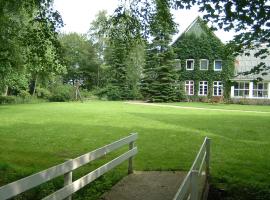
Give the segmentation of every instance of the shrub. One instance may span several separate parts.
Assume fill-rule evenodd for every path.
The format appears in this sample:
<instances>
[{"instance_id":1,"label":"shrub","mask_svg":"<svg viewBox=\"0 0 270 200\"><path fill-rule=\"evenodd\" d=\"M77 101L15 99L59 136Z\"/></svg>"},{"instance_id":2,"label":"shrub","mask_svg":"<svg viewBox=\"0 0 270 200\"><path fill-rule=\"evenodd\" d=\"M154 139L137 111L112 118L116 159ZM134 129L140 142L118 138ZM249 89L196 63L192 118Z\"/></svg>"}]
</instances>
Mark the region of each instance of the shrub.
<instances>
[{"instance_id":1,"label":"shrub","mask_svg":"<svg viewBox=\"0 0 270 200\"><path fill-rule=\"evenodd\" d=\"M109 100L121 100L121 92L117 86L109 85L104 88L102 88L96 91L96 95L100 98L105 98Z\"/></svg>"},{"instance_id":2,"label":"shrub","mask_svg":"<svg viewBox=\"0 0 270 200\"><path fill-rule=\"evenodd\" d=\"M213 96L212 98L211 96L210 102L213 103L220 103L224 102L224 97L222 96Z\"/></svg>"},{"instance_id":3,"label":"shrub","mask_svg":"<svg viewBox=\"0 0 270 200\"><path fill-rule=\"evenodd\" d=\"M36 94L38 98L47 99L49 99L51 96L51 92L48 90L44 88L38 87L36 89Z\"/></svg>"},{"instance_id":4,"label":"shrub","mask_svg":"<svg viewBox=\"0 0 270 200\"><path fill-rule=\"evenodd\" d=\"M30 94L29 92L24 90L20 90L18 96L24 99L26 99L32 96Z\"/></svg>"},{"instance_id":5,"label":"shrub","mask_svg":"<svg viewBox=\"0 0 270 200\"><path fill-rule=\"evenodd\" d=\"M79 91L81 92L80 93L82 98L87 100L88 98L88 100L91 99L93 100L98 99L97 95L94 94L96 94L96 90L91 91L85 90L87 89L83 89Z\"/></svg>"},{"instance_id":6,"label":"shrub","mask_svg":"<svg viewBox=\"0 0 270 200\"><path fill-rule=\"evenodd\" d=\"M70 85L56 85L56 86L52 88L51 93L52 93L50 97L49 98L50 101L55 102L64 102L69 101L74 99L74 88Z\"/></svg>"},{"instance_id":7,"label":"shrub","mask_svg":"<svg viewBox=\"0 0 270 200\"><path fill-rule=\"evenodd\" d=\"M16 97L14 96L0 96L0 104L10 104L15 103Z\"/></svg>"}]
</instances>

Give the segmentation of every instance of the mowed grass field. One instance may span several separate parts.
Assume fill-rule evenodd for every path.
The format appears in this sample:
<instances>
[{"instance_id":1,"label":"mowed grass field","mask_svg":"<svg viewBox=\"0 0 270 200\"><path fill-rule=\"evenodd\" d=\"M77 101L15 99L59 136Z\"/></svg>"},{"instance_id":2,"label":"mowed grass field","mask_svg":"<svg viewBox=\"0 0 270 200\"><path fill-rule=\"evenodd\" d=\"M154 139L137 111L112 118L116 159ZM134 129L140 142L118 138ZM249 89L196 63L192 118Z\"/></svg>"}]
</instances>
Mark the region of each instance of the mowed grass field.
<instances>
[{"instance_id":1,"label":"mowed grass field","mask_svg":"<svg viewBox=\"0 0 270 200\"><path fill-rule=\"evenodd\" d=\"M205 110L180 109L127 104L123 102L90 101L82 103L48 103L0 106L0 185L2 185L63 162L69 158L73 158L121 138L132 132L136 132L140 135L137 144L139 152L135 159L134 166L135 170L185 170L189 169L205 136L212 138L211 167L212 182L214 187L225 190L225 199L270 199L270 106L251 106L196 103L177 103L172 105L208 108ZM105 190L126 174L126 163L77 195L74 199L95 199ZM116 152L107 156L103 159L87 166L75 173L75 178L87 173L91 169L100 165L120 152ZM48 193L62 184L62 178L53 183L47 184L38 191L39 196L41 192ZM211 110L216 108L230 110L240 110L239 112L234 112ZM33 194L24 198L36 198L37 192ZM241 112L241 110L259 111L260 112ZM87 198L87 193L92 194Z\"/></svg>"}]
</instances>

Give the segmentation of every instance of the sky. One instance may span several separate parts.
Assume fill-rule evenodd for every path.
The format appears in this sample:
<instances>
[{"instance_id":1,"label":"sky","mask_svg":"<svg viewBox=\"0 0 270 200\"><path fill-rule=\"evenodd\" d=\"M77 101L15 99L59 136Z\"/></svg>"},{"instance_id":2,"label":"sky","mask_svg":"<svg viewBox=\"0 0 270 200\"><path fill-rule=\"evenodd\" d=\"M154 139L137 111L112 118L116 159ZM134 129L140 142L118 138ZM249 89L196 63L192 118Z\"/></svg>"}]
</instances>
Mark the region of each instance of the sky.
<instances>
[{"instance_id":1,"label":"sky","mask_svg":"<svg viewBox=\"0 0 270 200\"><path fill-rule=\"evenodd\" d=\"M65 25L61 31L66 33L73 32L82 33L86 33L88 30L92 21L94 20L99 11L103 10L107 10L108 14L112 14L115 8L117 7L119 0L54 0L54 8L59 11L63 19ZM173 11L175 22L179 25L178 28L179 32L174 36L173 40L177 38L192 22L198 15L203 16L198 11L198 7L194 7L190 10L181 10ZM226 32L219 30L214 33L225 43L233 38L233 32Z\"/></svg>"}]
</instances>

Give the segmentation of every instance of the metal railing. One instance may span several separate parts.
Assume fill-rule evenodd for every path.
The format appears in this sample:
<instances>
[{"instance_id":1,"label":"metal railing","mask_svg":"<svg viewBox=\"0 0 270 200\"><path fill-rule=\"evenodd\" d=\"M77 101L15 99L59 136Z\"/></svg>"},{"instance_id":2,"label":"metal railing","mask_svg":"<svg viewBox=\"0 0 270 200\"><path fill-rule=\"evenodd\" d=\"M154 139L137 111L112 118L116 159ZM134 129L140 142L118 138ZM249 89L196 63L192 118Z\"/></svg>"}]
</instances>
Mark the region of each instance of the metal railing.
<instances>
[{"instance_id":1,"label":"metal railing","mask_svg":"<svg viewBox=\"0 0 270 200\"><path fill-rule=\"evenodd\" d=\"M67 199L71 200L72 194L84 187L88 184L92 182L110 170L114 168L119 165L126 160L129 160L128 165L128 173L133 173L133 166L132 162L133 158L137 153L138 151L134 144L138 137L137 133L134 133L129 136L112 143L100 148L85 154L74 159L69 160L63 163L27 177L11 183L0 187L0 200L3 200L11 198L24 192L35 187L51 180L64 174L64 187L51 194L42 200L58 200L67 198ZM127 144L129 144L129 151L124 153L84 176L73 182L72 177L72 171L113 151Z\"/></svg>"}]
</instances>

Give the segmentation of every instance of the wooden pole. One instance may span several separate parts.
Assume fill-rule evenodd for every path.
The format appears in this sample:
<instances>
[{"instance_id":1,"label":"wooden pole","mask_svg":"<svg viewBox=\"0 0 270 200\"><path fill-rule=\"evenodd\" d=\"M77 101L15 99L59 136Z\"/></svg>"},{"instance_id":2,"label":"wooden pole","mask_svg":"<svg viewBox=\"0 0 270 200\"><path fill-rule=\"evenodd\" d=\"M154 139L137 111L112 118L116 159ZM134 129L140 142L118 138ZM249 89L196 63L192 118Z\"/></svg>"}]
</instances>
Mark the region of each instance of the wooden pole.
<instances>
[{"instance_id":1,"label":"wooden pole","mask_svg":"<svg viewBox=\"0 0 270 200\"><path fill-rule=\"evenodd\" d=\"M72 171L69 172L65 174L64 175L64 186L66 186L70 184L72 184ZM65 198L65 200L72 200L72 196L68 196L70 197Z\"/></svg>"},{"instance_id":2,"label":"wooden pole","mask_svg":"<svg viewBox=\"0 0 270 200\"><path fill-rule=\"evenodd\" d=\"M206 138L206 177L207 181L210 175L210 150L211 140L210 138Z\"/></svg>"},{"instance_id":3,"label":"wooden pole","mask_svg":"<svg viewBox=\"0 0 270 200\"><path fill-rule=\"evenodd\" d=\"M192 170L191 173L191 193L190 200L200 200L198 199L199 195L199 176L198 178L199 172L196 170Z\"/></svg>"},{"instance_id":4,"label":"wooden pole","mask_svg":"<svg viewBox=\"0 0 270 200\"><path fill-rule=\"evenodd\" d=\"M129 158L128 167L128 174L132 174L133 172L133 157L131 157ZM129 150L133 149L134 147L134 142L135 141L129 143Z\"/></svg>"}]
</instances>

